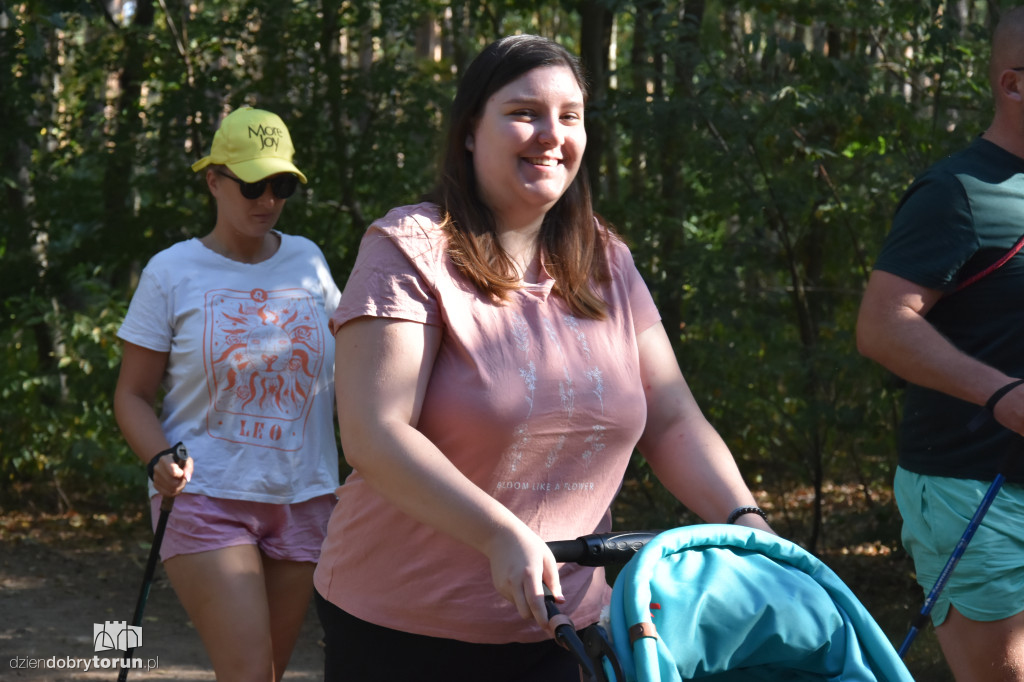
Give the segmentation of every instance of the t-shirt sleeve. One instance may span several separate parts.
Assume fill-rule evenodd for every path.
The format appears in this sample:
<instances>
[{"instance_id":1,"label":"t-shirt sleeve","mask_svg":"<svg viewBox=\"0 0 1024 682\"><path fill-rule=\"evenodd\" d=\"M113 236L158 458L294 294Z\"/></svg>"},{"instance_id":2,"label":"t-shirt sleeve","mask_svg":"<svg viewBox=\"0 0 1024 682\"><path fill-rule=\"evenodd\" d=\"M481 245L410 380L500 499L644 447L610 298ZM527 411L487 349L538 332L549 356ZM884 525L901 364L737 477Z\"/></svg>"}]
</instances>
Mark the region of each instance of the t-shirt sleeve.
<instances>
[{"instance_id":1,"label":"t-shirt sleeve","mask_svg":"<svg viewBox=\"0 0 1024 682\"><path fill-rule=\"evenodd\" d=\"M356 261L341 297L341 303L331 317L330 328L334 335L347 321L364 316L398 319L434 325L441 325L441 315L436 296L423 269L422 260L415 265L396 240L375 226L371 226L362 239Z\"/></svg>"},{"instance_id":2,"label":"t-shirt sleeve","mask_svg":"<svg viewBox=\"0 0 1024 682\"><path fill-rule=\"evenodd\" d=\"M958 272L977 250L979 245L969 201L963 186L955 176L947 172L933 171L925 174L909 188L897 208L890 231L874 267L898 276L924 287L939 290L948 290L955 284Z\"/></svg>"},{"instance_id":3,"label":"t-shirt sleeve","mask_svg":"<svg viewBox=\"0 0 1024 682\"><path fill-rule=\"evenodd\" d=\"M615 276L621 278L625 286L633 321L634 331L637 336L647 329L660 321L661 317L648 287L643 279L627 246L617 238L612 238L612 246L611 251Z\"/></svg>"},{"instance_id":4,"label":"t-shirt sleeve","mask_svg":"<svg viewBox=\"0 0 1024 682\"><path fill-rule=\"evenodd\" d=\"M128 311L117 335L123 340L159 352L170 352L173 334L173 317L168 293L162 285L150 265L146 267L141 275L139 284L130 302Z\"/></svg>"}]
</instances>

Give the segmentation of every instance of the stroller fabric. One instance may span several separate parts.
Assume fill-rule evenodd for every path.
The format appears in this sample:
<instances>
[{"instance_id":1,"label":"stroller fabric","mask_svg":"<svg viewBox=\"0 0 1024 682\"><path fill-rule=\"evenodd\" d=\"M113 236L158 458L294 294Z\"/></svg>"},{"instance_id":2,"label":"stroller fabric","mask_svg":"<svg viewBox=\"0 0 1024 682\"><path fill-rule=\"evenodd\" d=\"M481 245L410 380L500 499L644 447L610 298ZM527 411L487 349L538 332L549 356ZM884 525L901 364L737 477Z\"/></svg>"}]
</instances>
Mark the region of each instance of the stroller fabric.
<instances>
[{"instance_id":1,"label":"stroller fabric","mask_svg":"<svg viewBox=\"0 0 1024 682\"><path fill-rule=\"evenodd\" d=\"M610 618L613 643L627 681L662 682L700 679L726 682L828 680L851 682L914 682L911 676L881 629L855 596L833 571L800 547L772 534L738 526L710 524L678 528L658 535L625 566L614 583ZM653 624L657 636L641 636L630 645L630 629L641 623Z\"/></svg>"}]
</instances>

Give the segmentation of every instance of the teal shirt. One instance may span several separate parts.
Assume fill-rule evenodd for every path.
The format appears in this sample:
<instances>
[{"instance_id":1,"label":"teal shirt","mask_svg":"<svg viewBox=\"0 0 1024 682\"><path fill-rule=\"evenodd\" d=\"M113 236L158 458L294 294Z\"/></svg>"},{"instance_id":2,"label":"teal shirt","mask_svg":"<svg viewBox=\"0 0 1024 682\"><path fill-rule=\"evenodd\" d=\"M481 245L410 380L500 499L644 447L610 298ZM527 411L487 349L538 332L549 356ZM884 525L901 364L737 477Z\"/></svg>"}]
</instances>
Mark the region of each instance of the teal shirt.
<instances>
[{"instance_id":1,"label":"teal shirt","mask_svg":"<svg viewBox=\"0 0 1024 682\"><path fill-rule=\"evenodd\" d=\"M1024 160L979 137L968 148L935 164L912 184L898 206L891 229L875 267L920 285L945 292L925 318L960 350L1014 377L1024 378L1024 249L996 271L958 292L956 285L1006 254L1024 233ZM1003 468L1005 458L1014 450L1019 454L1005 472L1009 480L1024 484L1024 440L992 421L975 433L966 428L980 407L910 383L906 390L900 436L899 464L919 474L990 480Z\"/></svg>"}]
</instances>

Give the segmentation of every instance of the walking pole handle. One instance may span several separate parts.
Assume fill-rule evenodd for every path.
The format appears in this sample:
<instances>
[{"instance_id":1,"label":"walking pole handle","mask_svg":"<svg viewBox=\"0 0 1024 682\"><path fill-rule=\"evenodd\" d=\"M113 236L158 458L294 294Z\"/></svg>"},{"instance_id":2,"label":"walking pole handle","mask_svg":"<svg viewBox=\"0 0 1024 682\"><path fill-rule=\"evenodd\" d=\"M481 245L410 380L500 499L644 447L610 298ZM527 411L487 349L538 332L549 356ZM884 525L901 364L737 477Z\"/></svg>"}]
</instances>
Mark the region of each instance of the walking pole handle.
<instances>
[{"instance_id":1,"label":"walking pole handle","mask_svg":"<svg viewBox=\"0 0 1024 682\"><path fill-rule=\"evenodd\" d=\"M187 449L183 443L180 442L172 448L171 455L174 461L179 467L183 468L189 459L189 455ZM160 508L162 512L170 512L174 505L175 497L171 496L163 496L161 501Z\"/></svg>"}]
</instances>

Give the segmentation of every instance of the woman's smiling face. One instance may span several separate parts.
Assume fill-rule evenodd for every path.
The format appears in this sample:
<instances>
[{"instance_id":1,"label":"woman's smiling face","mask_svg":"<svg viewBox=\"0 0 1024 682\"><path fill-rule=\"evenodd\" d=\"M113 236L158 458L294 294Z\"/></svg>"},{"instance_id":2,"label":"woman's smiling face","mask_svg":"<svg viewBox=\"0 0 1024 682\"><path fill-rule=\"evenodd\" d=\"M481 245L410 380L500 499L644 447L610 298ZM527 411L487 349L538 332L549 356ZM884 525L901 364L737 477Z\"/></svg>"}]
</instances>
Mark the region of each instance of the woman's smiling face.
<instances>
[{"instance_id":1,"label":"woman's smiling face","mask_svg":"<svg viewBox=\"0 0 1024 682\"><path fill-rule=\"evenodd\" d=\"M481 198L493 212L499 227L514 227L540 220L570 186L579 170L586 144L584 121L584 95L572 71L566 66L546 66L533 69L502 87L488 99L465 144L472 155L474 171Z\"/></svg>"}]
</instances>

